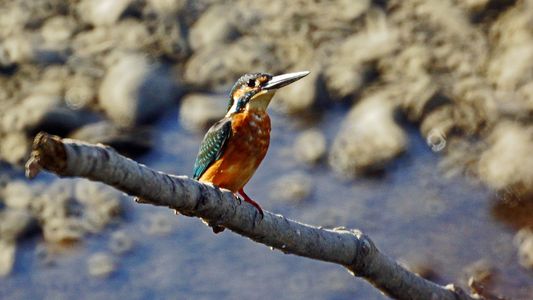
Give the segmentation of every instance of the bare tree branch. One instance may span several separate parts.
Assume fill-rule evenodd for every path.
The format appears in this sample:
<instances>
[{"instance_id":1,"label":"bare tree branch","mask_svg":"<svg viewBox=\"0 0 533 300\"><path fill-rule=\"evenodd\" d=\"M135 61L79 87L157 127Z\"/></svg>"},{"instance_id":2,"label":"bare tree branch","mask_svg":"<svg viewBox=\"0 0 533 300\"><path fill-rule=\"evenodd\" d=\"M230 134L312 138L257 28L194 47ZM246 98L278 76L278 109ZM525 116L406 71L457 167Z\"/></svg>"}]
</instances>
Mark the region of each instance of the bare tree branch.
<instances>
[{"instance_id":1,"label":"bare tree branch","mask_svg":"<svg viewBox=\"0 0 533 300\"><path fill-rule=\"evenodd\" d=\"M266 211L262 220L258 215L255 208L247 203L238 201L230 191L220 189L191 179L185 176L175 176L155 171L119 154L109 147L102 145L93 145L49 135L45 133L39 133L34 140L32 155L26 166L27 177L34 178L42 168L61 176L70 177L83 177L105 183L140 199L145 203L172 208L185 215L203 218L212 224L220 225L260 243L276 248L286 253L339 264L345 267L355 276L364 278L390 297L398 299L474 299L453 286L443 287L426 280L406 270L393 260L380 252L368 236L357 230L348 230L344 228L324 229L300 223Z\"/></svg>"}]
</instances>

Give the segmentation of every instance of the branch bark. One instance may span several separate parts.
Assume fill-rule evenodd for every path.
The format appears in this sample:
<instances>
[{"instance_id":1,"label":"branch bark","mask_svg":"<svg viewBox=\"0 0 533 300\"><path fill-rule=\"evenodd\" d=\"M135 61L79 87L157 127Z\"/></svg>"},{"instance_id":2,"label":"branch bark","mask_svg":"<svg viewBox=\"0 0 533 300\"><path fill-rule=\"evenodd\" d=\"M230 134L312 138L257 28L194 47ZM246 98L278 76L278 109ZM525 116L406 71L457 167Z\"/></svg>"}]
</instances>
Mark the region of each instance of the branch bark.
<instances>
[{"instance_id":1,"label":"branch bark","mask_svg":"<svg viewBox=\"0 0 533 300\"><path fill-rule=\"evenodd\" d=\"M82 177L108 184L149 204L169 207L184 215L199 217L213 224L222 226L262 244L276 248L286 253L334 263L344 266L355 276L364 278L387 295L396 299L475 299L452 285L443 287L420 277L406 270L393 260L380 252L369 237L358 230L349 230L344 228L326 229L300 223L266 211L263 219L259 218L254 207L245 202L239 202L230 191L220 189L216 187L196 181L185 176L176 176L158 172L121 155L108 146L87 144L76 140L63 139L40 132L35 138L31 157L26 165L26 175L30 178L35 177L42 168L63 177Z\"/></svg>"}]
</instances>

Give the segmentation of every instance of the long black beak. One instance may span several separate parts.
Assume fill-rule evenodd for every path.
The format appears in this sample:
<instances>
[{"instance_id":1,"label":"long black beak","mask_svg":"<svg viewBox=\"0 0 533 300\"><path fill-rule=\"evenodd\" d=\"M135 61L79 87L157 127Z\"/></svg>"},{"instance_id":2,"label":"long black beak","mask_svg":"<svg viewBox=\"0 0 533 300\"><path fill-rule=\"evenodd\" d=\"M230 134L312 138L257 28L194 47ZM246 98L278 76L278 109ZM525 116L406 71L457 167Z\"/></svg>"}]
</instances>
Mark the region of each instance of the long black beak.
<instances>
[{"instance_id":1,"label":"long black beak","mask_svg":"<svg viewBox=\"0 0 533 300\"><path fill-rule=\"evenodd\" d=\"M278 89L296 81L306 76L311 72L307 71L301 71L303 72L298 72L290 73L279 75L272 77L268 83L262 88L264 89L270 90L274 89Z\"/></svg>"}]
</instances>

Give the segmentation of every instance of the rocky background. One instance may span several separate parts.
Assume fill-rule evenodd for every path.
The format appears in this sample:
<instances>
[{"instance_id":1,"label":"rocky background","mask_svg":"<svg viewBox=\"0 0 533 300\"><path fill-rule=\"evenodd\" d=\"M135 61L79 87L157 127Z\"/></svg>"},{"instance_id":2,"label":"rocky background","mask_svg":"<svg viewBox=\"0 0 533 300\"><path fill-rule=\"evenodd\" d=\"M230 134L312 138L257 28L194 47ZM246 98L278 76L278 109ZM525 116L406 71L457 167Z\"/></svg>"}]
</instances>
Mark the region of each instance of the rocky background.
<instances>
[{"instance_id":1,"label":"rocky background","mask_svg":"<svg viewBox=\"0 0 533 300\"><path fill-rule=\"evenodd\" d=\"M0 178L0 275L8 276L16 265L17 243L34 250L41 264L51 259L50 249L96 237L96 233L109 235L109 251L86 254L88 274L98 276L114 274L114 257L130 251L134 243L131 235L115 228L129 216L125 197L107 187L82 180L59 180L50 176L33 184L23 179L23 165L29 154L32 137L42 130L65 137L109 144L125 154L149 163L159 152L173 153L164 164L180 166L167 171L188 174L199 141L205 129L225 113L228 88L242 73L260 71L276 74L289 71L311 70L311 75L278 93L270 108L294 136L282 137L278 144L286 151L276 163L289 166L288 161L297 161L296 172L284 172L279 176L266 176L267 187L290 206L303 205L315 196L315 202L335 200L321 199L313 187L324 176L342 188L361 180L378 180L388 172L403 172L394 165L412 151L411 137L421 137L438 158L429 162L438 164L439 180L466 180L494 202L492 212L482 211L492 223L504 220L506 234L512 237L509 262L519 265L520 274L495 281L496 274L508 274L512 269L495 271L491 256L471 264L465 272L481 281L490 279L496 292L519 299L533 292L531 281L533 261L533 0L374 0L296 1L90 0L4 0L0 2ZM175 217L151 213L151 217L141 222L148 234L169 233ZM308 223L336 225L339 218L319 219L310 216L324 216L323 212L311 212L303 217ZM169 111L186 142L164 132ZM352 291L331 297L350 298L362 294ZM429 277L437 271L413 267ZM24 244L28 240L43 240L37 246ZM449 214L467 215L463 207ZM267 188L256 188L267 199ZM2 288L18 287L14 282ZM339 219L349 224L347 215Z\"/></svg>"}]
</instances>

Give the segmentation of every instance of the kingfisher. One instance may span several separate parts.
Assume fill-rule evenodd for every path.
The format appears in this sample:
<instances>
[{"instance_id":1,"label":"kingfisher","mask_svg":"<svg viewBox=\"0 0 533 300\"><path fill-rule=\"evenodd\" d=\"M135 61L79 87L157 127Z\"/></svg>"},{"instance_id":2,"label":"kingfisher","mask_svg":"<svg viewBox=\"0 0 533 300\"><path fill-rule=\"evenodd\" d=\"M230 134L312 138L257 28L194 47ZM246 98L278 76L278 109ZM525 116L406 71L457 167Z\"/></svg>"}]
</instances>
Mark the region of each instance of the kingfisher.
<instances>
[{"instance_id":1,"label":"kingfisher","mask_svg":"<svg viewBox=\"0 0 533 300\"><path fill-rule=\"evenodd\" d=\"M267 110L269 103L277 90L308 75L310 71L303 71L274 76L266 73L251 73L245 74L238 79L231 89L226 115L220 120L212 125L203 138L194 165L193 178L199 181L211 183L218 187L227 189L234 193L237 198L249 203L254 206L263 218L263 211L259 204L250 198L244 191L244 187L251 178L267 153L270 141L271 122ZM216 234L224 229L217 225L210 225Z\"/></svg>"}]
</instances>

